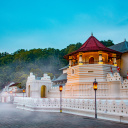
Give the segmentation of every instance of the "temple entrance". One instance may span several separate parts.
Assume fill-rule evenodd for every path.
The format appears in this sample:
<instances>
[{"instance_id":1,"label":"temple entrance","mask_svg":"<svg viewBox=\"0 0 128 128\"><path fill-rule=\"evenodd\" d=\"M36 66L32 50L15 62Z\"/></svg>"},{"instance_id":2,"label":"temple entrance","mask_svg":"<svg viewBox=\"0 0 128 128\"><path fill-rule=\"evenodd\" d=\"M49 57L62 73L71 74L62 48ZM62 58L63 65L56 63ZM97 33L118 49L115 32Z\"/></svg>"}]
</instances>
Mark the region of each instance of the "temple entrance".
<instances>
[{"instance_id":1,"label":"temple entrance","mask_svg":"<svg viewBox=\"0 0 128 128\"><path fill-rule=\"evenodd\" d=\"M94 64L94 59L95 58L91 57L89 59L89 64Z\"/></svg>"},{"instance_id":2,"label":"temple entrance","mask_svg":"<svg viewBox=\"0 0 128 128\"><path fill-rule=\"evenodd\" d=\"M30 84L28 87L28 97L30 97Z\"/></svg>"},{"instance_id":3,"label":"temple entrance","mask_svg":"<svg viewBox=\"0 0 128 128\"><path fill-rule=\"evenodd\" d=\"M47 86L43 85L41 87L41 98L45 98L46 96L46 87Z\"/></svg>"}]
</instances>

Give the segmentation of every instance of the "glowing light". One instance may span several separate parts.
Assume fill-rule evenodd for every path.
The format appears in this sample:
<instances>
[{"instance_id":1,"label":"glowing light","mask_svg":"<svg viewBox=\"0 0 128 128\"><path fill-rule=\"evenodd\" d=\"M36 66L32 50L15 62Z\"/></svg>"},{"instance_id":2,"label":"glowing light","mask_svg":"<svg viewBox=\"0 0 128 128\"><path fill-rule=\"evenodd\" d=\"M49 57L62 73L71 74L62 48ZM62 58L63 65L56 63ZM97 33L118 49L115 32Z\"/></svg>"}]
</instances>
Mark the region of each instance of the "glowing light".
<instances>
[{"instance_id":1,"label":"glowing light","mask_svg":"<svg viewBox=\"0 0 128 128\"><path fill-rule=\"evenodd\" d=\"M25 89L23 89L23 93L25 93Z\"/></svg>"},{"instance_id":2,"label":"glowing light","mask_svg":"<svg viewBox=\"0 0 128 128\"><path fill-rule=\"evenodd\" d=\"M96 90L97 90L97 83L95 78L95 81L93 83L93 89Z\"/></svg>"},{"instance_id":3,"label":"glowing light","mask_svg":"<svg viewBox=\"0 0 128 128\"><path fill-rule=\"evenodd\" d=\"M63 90L63 86L61 84L59 87L60 92L61 91Z\"/></svg>"}]
</instances>

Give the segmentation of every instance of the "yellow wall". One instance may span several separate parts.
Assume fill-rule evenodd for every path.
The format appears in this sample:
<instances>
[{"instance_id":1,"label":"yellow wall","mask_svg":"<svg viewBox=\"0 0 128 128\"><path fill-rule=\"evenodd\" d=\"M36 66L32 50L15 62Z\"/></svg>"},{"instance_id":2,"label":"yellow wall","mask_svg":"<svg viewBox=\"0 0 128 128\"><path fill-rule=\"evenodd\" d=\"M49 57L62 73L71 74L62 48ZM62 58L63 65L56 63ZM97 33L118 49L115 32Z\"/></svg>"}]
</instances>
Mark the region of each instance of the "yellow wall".
<instances>
[{"instance_id":1,"label":"yellow wall","mask_svg":"<svg viewBox=\"0 0 128 128\"><path fill-rule=\"evenodd\" d=\"M99 55L98 52L90 52L86 53L83 53L82 58L83 62L87 62L88 63L89 62L89 58L92 57L94 58L94 62L97 61L98 63L99 59Z\"/></svg>"},{"instance_id":2,"label":"yellow wall","mask_svg":"<svg viewBox=\"0 0 128 128\"><path fill-rule=\"evenodd\" d=\"M127 53L123 53L121 57L121 71L120 72L123 77L127 77L128 63L128 51Z\"/></svg>"},{"instance_id":3,"label":"yellow wall","mask_svg":"<svg viewBox=\"0 0 128 128\"><path fill-rule=\"evenodd\" d=\"M88 53L83 53L82 57L83 61L83 62L87 62L88 63L89 62L89 58L92 57L94 58L94 62L99 62L99 53L97 52L86 52ZM105 60L105 62L108 62L108 54L106 53L102 53L103 60Z\"/></svg>"},{"instance_id":4,"label":"yellow wall","mask_svg":"<svg viewBox=\"0 0 128 128\"><path fill-rule=\"evenodd\" d=\"M121 59L118 59L117 62L117 67L118 65L121 69Z\"/></svg>"}]
</instances>

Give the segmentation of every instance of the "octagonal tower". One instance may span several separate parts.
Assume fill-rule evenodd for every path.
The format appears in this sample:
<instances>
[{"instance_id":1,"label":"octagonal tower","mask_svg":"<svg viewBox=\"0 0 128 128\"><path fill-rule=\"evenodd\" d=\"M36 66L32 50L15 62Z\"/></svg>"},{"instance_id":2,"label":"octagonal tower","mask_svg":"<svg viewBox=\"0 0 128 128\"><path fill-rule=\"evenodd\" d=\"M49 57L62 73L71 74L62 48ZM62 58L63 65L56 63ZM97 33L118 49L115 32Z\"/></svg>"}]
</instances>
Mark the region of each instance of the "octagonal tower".
<instances>
[{"instance_id":1,"label":"octagonal tower","mask_svg":"<svg viewBox=\"0 0 128 128\"><path fill-rule=\"evenodd\" d=\"M121 55L121 53L117 51L110 49L106 47L92 35L91 35L83 45L77 50L71 53L64 56L64 58L68 60L69 62L69 67L67 70L67 80L65 94L68 97L75 97L80 98L80 96L84 96L83 93L86 95L86 90L89 89L91 90L87 92L90 94L87 94L88 98L90 97L88 96L92 97L92 85L95 78L98 82L99 87L102 88L110 88L106 85L108 85L106 79L108 73L114 73L118 70L116 69L117 65L117 60L120 59ZM109 93L107 89L102 92L106 95ZM98 91L101 91L99 88Z\"/></svg>"}]
</instances>

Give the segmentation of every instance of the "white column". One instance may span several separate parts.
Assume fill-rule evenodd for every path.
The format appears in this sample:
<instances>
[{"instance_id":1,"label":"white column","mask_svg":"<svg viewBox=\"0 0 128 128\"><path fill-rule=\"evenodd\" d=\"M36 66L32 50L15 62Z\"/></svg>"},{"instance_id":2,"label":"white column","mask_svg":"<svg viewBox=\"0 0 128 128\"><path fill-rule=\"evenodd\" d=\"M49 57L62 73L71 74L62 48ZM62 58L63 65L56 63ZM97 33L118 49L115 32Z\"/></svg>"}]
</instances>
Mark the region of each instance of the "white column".
<instances>
[{"instance_id":1,"label":"white column","mask_svg":"<svg viewBox=\"0 0 128 128\"><path fill-rule=\"evenodd\" d=\"M72 65L72 56L69 56L69 69Z\"/></svg>"},{"instance_id":2,"label":"white column","mask_svg":"<svg viewBox=\"0 0 128 128\"><path fill-rule=\"evenodd\" d=\"M117 66L116 58L116 54L113 54L113 60L114 66Z\"/></svg>"},{"instance_id":3,"label":"white column","mask_svg":"<svg viewBox=\"0 0 128 128\"><path fill-rule=\"evenodd\" d=\"M99 53L99 64L103 64L102 55L102 51L97 52Z\"/></svg>"},{"instance_id":4,"label":"white column","mask_svg":"<svg viewBox=\"0 0 128 128\"><path fill-rule=\"evenodd\" d=\"M79 65L83 65L82 56L82 52L79 52Z\"/></svg>"}]
</instances>

